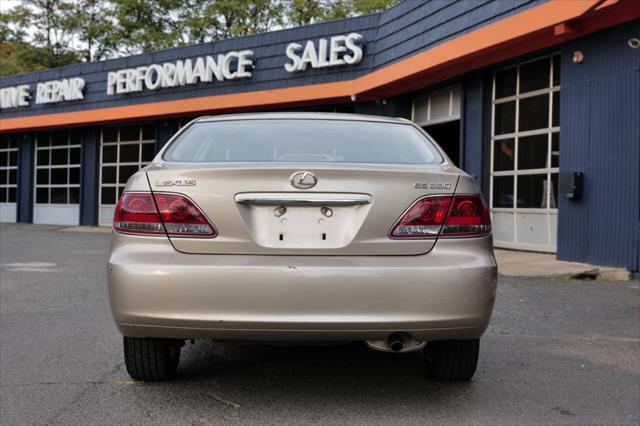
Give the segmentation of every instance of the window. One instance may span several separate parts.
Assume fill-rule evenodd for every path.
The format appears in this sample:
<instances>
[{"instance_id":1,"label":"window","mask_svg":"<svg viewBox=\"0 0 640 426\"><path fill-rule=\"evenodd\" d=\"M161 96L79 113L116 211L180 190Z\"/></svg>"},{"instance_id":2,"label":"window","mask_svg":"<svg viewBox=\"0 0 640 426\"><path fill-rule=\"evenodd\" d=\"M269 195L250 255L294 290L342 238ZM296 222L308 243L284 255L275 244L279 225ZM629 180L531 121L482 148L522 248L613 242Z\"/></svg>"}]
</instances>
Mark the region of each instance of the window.
<instances>
[{"instance_id":1,"label":"window","mask_svg":"<svg viewBox=\"0 0 640 426\"><path fill-rule=\"evenodd\" d=\"M426 94L417 97L412 104L412 121L422 127L440 123L452 121L460 119L461 101L461 88L457 85L456 87L445 89L434 93Z\"/></svg>"},{"instance_id":2,"label":"window","mask_svg":"<svg viewBox=\"0 0 640 426\"><path fill-rule=\"evenodd\" d=\"M17 196L17 183L18 161L18 135L10 135L4 134L0 136L0 203L15 203Z\"/></svg>"},{"instance_id":3,"label":"window","mask_svg":"<svg viewBox=\"0 0 640 426\"><path fill-rule=\"evenodd\" d=\"M106 127L102 129L101 136L100 203L104 206L115 206L121 194L128 179L141 168L150 162L155 155L155 127L151 125L125 125L127 126Z\"/></svg>"},{"instance_id":4,"label":"window","mask_svg":"<svg viewBox=\"0 0 640 426\"><path fill-rule=\"evenodd\" d=\"M355 163L417 164L438 164L442 162L442 158L428 138L412 125L369 121L317 119L245 119L247 120L205 121L192 124L171 143L164 155L166 161L193 162L322 162Z\"/></svg>"},{"instance_id":5,"label":"window","mask_svg":"<svg viewBox=\"0 0 640 426\"><path fill-rule=\"evenodd\" d=\"M555 251L557 219L557 179L559 167L560 122L560 55L541 58L497 71L493 77L491 154L491 190L490 194L496 246L547 251Z\"/></svg>"},{"instance_id":6,"label":"window","mask_svg":"<svg viewBox=\"0 0 640 426\"><path fill-rule=\"evenodd\" d=\"M80 194L81 141L81 136L78 130L59 130L61 131L39 132L36 136L35 171L36 175L35 198L36 204L79 204Z\"/></svg>"}]
</instances>

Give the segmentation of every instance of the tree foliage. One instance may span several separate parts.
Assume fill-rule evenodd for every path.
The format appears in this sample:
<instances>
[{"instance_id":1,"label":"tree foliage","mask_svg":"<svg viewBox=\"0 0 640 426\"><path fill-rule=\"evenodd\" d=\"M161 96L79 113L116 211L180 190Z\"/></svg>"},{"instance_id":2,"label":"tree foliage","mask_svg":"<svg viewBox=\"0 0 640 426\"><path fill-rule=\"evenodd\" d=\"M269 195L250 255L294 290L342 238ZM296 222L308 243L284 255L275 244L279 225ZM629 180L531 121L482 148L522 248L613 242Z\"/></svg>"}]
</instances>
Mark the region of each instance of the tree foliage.
<instances>
[{"instance_id":1,"label":"tree foliage","mask_svg":"<svg viewBox=\"0 0 640 426\"><path fill-rule=\"evenodd\" d=\"M0 12L0 76L38 70L81 62L89 62L128 54L132 54L259 33L277 29L303 25L375 12L385 9L398 0L23 0L18 5Z\"/></svg>"}]
</instances>

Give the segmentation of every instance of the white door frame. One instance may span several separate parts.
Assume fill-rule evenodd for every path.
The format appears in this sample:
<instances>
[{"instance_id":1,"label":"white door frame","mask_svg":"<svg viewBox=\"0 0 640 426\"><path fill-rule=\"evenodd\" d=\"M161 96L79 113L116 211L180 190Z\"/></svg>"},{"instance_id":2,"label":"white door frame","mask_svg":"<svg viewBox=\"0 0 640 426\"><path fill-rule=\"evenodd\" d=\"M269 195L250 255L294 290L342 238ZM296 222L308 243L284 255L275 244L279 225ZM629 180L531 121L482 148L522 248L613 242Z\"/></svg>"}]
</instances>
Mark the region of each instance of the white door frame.
<instances>
[{"instance_id":1,"label":"white door frame","mask_svg":"<svg viewBox=\"0 0 640 426\"><path fill-rule=\"evenodd\" d=\"M551 180L554 175L557 183L558 166L552 164L552 158L559 153L553 151L553 135L560 133L560 125L554 126L552 121L554 94L560 91L560 85L554 85L554 65L553 56L549 56L549 86L545 88L520 94L520 66L545 58L538 58L505 68L516 68L516 94L496 100L496 75L499 71L493 73L491 116L490 173L490 202L492 217L494 224L494 244L496 247L556 253L557 249L557 220L558 210L554 203L553 185ZM544 128L526 131L519 131L519 116L520 100L546 94L549 96L548 125ZM518 170L519 138L536 135L547 135L547 151L546 168ZM527 175L546 175L545 208L525 208L517 207L518 193L518 177ZM515 101L515 132L495 135L495 105ZM494 177L513 177L513 207L494 207ZM513 139L513 170L494 171L494 163L496 142Z\"/></svg>"}]
</instances>

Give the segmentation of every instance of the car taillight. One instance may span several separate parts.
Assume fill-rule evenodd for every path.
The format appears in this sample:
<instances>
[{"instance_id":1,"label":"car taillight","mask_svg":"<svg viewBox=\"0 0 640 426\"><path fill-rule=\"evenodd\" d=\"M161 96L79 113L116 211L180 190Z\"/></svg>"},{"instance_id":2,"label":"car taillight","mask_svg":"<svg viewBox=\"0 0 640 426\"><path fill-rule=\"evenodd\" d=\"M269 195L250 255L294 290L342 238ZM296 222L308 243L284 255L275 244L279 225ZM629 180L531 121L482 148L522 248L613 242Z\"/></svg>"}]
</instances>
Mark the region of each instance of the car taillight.
<instances>
[{"instance_id":1,"label":"car taillight","mask_svg":"<svg viewBox=\"0 0 640 426\"><path fill-rule=\"evenodd\" d=\"M155 201L152 193L141 193L127 192L122 195L116 208L113 225L114 229L122 232L140 234L165 234L165 229L169 236L197 236L216 237L216 230L194 203L184 196L177 194L155 194Z\"/></svg>"},{"instance_id":2,"label":"car taillight","mask_svg":"<svg viewBox=\"0 0 640 426\"><path fill-rule=\"evenodd\" d=\"M491 232L491 224L488 210L481 197L476 195L457 195L455 196L427 196L416 201L404 214L391 230L390 236L394 238L413 238L434 239L438 237L467 237L485 235Z\"/></svg>"}]
</instances>

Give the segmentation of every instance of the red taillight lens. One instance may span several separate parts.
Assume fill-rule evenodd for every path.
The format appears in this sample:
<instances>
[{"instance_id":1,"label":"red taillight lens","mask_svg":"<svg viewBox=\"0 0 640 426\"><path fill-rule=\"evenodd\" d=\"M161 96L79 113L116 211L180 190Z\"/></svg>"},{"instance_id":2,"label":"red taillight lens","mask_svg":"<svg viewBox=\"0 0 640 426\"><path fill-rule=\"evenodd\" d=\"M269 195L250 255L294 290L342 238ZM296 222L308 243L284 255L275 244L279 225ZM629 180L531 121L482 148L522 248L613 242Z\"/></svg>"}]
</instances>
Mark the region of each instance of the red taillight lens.
<instances>
[{"instance_id":1,"label":"red taillight lens","mask_svg":"<svg viewBox=\"0 0 640 426\"><path fill-rule=\"evenodd\" d=\"M392 237L403 238L436 238L440 232L450 206L451 200L451 196L436 196L422 198L416 201L405 213L393 228L390 234Z\"/></svg>"},{"instance_id":2,"label":"red taillight lens","mask_svg":"<svg viewBox=\"0 0 640 426\"><path fill-rule=\"evenodd\" d=\"M430 196L419 199L410 207L392 229L390 236L396 238L413 238L434 239L438 237L459 237L463 236L467 237L485 235L491 232L491 225L489 213L481 197L476 195L460 195L458 196Z\"/></svg>"},{"instance_id":3,"label":"red taillight lens","mask_svg":"<svg viewBox=\"0 0 640 426\"><path fill-rule=\"evenodd\" d=\"M158 214L152 195L149 193L124 193L118 202L115 212L113 226L116 230L129 233L152 234L164 234L165 230Z\"/></svg>"},{"instance_id":4,"label":"red taillight lens","mask_svg":"<svg viewBox=\"0 0 640 426\"><path fill-rule=\"evenodd\" d=\"M486 235L491 232L491 221L489 211L482 198L476 195L458 195L453 197L453 202L440 236L443 237L466 237Z\"/></svg>"},{"instance_id":5,"label":"red taillight lens","mask_svg":"<svg viewBox=\"0 0 640 426\"><path fill-rule=\"evenodd\" d=\"M193 202L184 196L176 194L157 194L154 199L151 193L124 193L120 199L116 208L113 225L116 230L129 233L144 234L165 234L165 229L170 236L203 236L212 237L216 236L215 228L209 222L204 215Z\"/></svg>"},{"instance_id":6,"label":"red taillight lens","mask_svg":"<svg viewBox=\"0 0 640 426\"><path fill-rule=\"evenodd\" d=\"M207 236L212 237L216 236L216 230L199 209L192 201L183 196L175 194L156 194L155 197L160 214L163 222L169 235L180 236Z\"/></svg>"}]
</instances>

